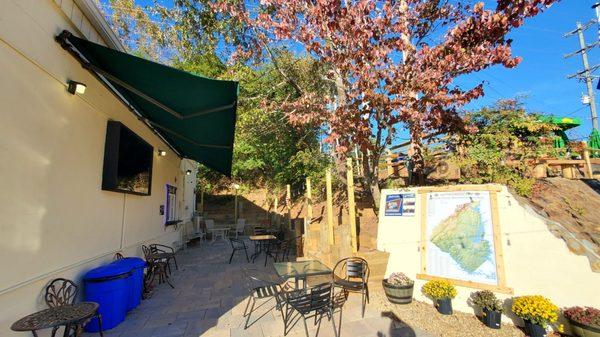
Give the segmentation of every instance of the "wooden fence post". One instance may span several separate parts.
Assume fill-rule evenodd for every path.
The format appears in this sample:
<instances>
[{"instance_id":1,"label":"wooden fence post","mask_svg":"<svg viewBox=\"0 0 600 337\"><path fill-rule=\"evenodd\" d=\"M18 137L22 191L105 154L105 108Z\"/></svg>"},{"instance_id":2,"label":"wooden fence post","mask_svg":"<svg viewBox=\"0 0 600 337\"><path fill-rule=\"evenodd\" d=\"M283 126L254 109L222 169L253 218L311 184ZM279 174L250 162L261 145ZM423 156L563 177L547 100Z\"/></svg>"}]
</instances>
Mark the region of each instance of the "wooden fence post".
<instances>
[{"instance_id":1,"label":"wooden fence post","mask_svg":"<svg viewBox=\"0 0 600 337\"><path fill-rule=\"evenodd\" d=\"M289 231L291 228L291 187L288 183L286 186L286 213L288 229Z\"/></svg>"},{"instance_id":2,"label":"wooden fence post","mask_svg":"<svg viewBox=\"0 0 600 337\"><path fill-rule=\"evenodd\" d=\"M304 232L303 239L304 247L310 247L309 236L310 225L312 222L312 215L313 217L312 208L312 192L311 181L308 176L306 179L306 202L307 212L306 216L304 220Z\"/></svg>"},{"instance_id":3,"label":"wooden fence post","mask_svg":"<svg viewBox=\"0 0 600 337\"><path fill-rule=\"evenodd\" d=\"M329 245L333 245L334 243L333 215L333 211L332 188L332 183L331 170L329 167L326 172L326 186L327 220L327 235Z\"/></svg>"},{"instance_id":4,"label":"wooden fence post","mask_svg":"<svg viewBox=\"0 0 600 337\"><path fill-rule=\"evenodd\" d=\"M356 216L355 199L354 190L353 167L352 158L347 158L346 164L347 184L348 203L349 215L349 222L351 239L352 251L354 253L358 252L357 251L356 222Z\"/></svg>"},{"instance_id":5,"label":"wooden fence post","mask_svg":"<svg viewBox=\"0 0 600 337\"><path fill-rule=\"evenodd\" d=\"M312 191L311 182L310 178L306 178L306 198L307 214L307 218L310 225L310 221L312 221L313 212L312 211Z\"/></svg>"},{"instance_id":6,"label":"wooden fence post","mask_svg":"<svg viewBox=\"0 0 600 337\"><path fill-rule=\"evenodd\" d=\"M590 152L587 146L587 142L586 141L582 141L583 149L583 155L585 162L585 172L586 178L593 179L593 171L590 159Z\"/></svg>"}]
</instances>

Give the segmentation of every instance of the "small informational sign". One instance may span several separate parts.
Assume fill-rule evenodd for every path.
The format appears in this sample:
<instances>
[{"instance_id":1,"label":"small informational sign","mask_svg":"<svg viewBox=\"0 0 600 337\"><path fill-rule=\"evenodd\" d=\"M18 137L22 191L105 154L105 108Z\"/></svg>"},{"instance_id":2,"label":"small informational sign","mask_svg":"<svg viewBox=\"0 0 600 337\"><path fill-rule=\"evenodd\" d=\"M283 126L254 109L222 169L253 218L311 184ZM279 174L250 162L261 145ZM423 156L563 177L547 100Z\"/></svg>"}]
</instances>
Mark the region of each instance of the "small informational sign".
<instances>
[{"instance_id":1,"label":"small informational sign","mask_svg":"<svg viewBox=\"0 0 600 337\"><path fill-rule=\"evenodd\" d=\"M385 211L385 216L414 216L415 212L415 202L416 198L414 193L400 193L396 194L391 194L386 196Z\"/></svg>"}]
</instances>

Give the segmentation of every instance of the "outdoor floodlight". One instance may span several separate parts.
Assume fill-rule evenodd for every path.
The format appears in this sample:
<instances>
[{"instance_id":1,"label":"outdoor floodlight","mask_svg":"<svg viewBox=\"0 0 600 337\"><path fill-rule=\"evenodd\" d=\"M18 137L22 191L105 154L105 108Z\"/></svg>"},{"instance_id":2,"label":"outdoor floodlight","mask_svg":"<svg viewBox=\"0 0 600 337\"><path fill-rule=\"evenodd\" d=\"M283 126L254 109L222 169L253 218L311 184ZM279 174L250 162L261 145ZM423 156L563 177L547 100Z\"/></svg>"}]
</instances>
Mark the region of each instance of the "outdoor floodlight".
<instances>
[{"instance_id":1,"label":"outdoor floodlight","mask_svg":"<svg viewBox=\"0 0 600 337\"><path fill-rule=\"evenodd\" d=\"M186 175L190 175L192 172L192 171L188 169L186 172Z\"/></svg>"},{"instance_id":2,"label":"outdoor floodlight","mask_svg":"<svg viewBox=\"0 0 600 337\"><path fill-rule=\"evenodd\" d=\"M161 149L158 150L158 155L162 157L166 156L166 151Z\"/></svg>"},{"instance_id":3,"label":"outdoor floodlight","mask_svg":"<svg viewBox=\"0 0 600 337\"><path fill-rule=\"evenodd\" d=\"M82 83L70 80L68 82L68 92L74 95L75 94L84 94L86 89L86 85Z\"/></svg>"},{"instance_id":4,"label":"outdoor floodlight","mask_svg":"<svg viewBox=\"0 0 600 337\"><path fill-rule=\"evenodd\" d=\"M237 190L240 188L240 185L236 184L233 184L233 188Z\"/></svg>"}]
</instances>

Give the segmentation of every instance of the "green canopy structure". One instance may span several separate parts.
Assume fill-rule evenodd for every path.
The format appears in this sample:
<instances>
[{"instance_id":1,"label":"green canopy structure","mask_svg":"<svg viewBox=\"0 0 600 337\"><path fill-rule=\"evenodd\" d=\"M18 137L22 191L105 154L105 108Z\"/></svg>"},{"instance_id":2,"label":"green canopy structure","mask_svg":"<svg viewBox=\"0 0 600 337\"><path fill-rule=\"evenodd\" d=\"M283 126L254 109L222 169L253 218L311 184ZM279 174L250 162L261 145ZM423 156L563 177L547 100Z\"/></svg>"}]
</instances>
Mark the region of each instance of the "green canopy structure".
<instances>
[{"instance_id":1,"label":"green canopy structure","mask_svg":"<svg viewBox=\"0 0 600 337\"><path fill-rule=\"evenodd\" d=\"M238 90L238 82L209 79L102 46L77 37L65 30L55 38L64 49L70 52L87 69L103 83L132 111L169 145L178 155L195 160L230 177L231 172Z\"/></svg>"},{"instance_id":2,"label":"green canopy structure","mask_svg":"<svg viewBox=\"0 0 600 337\"><path fill-rule=\"evenodd\" d=\"M579 118L560 117L548 116L541 116L540 119L544 122L553 124L558 126L560 128L554 132L557 136L554 141L554 148L565 148L567 143L568 145L569 139L565 131L580 126L582 122Z\"/></svg>"},{"instance_id":3,"label":"green canopy structure","mask_svg":"<svg viewBox=\"0 0 600 337\"><path fill-rule=\"evenodd\" d=\"M600 134L597 129L593 129L593 130L590 135L589 140L588 147L594 149L599 149L600 151ZM592 151L592 156L596 158L600 157L600 152L598 151Z\"/></svg>"}]
</instances>

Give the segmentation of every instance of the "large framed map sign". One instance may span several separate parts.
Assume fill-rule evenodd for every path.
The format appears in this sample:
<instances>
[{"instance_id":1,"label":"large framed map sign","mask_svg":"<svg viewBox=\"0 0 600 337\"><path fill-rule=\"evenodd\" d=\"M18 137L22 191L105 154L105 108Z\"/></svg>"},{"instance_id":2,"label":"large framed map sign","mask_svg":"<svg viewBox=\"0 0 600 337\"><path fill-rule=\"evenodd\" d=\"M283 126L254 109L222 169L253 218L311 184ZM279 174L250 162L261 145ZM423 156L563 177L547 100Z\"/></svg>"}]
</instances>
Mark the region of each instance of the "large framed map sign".
<instances>
[{"instance_id":1,"label":"large framed map sign","mask_svg":"<svg viewBox=\"0 0 600 337\"><path fill-rule=\"evenodd\" d=\"M422 193L421 213L422 217L421 240L421 273L417 276L424 279L447 279L458 285L509 293L512 291L505 285L504 269L498 217L496 190L492 187L482 186L474 190L462 189L466 187L457 186L438 191L434 189Z\"/></svg>"}]
</instances>

